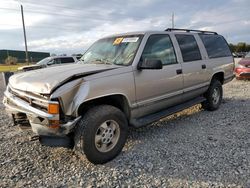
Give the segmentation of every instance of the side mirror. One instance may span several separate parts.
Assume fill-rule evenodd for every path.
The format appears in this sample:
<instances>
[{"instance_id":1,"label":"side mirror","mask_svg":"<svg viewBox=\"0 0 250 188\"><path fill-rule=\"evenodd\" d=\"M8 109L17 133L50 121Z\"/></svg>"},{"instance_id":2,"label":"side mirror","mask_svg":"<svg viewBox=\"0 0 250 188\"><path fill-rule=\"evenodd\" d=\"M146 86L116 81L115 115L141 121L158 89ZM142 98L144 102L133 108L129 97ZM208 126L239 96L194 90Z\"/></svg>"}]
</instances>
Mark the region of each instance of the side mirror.
<instances>
[{"instance_id":1,"label":"side mirror","mask_svg":"<svg viewBox=\"0 0 250 188\"><path fill-rule=\"evenodd\" d=\"M139 69L162 69L163 65L162 66L162 62L161 60L145 59L140 64L138 68Z\"/></svg>"},{"instance_id":2,"label":"side mirror","mask_svg":"<svg viewBox=\"0 0 250 188\"><path fill-rule=\"evenodd\" d=\"M55 60L52 60L48 62L47 65L49 66L54 64Z\"/></svg>"}]
</instances>

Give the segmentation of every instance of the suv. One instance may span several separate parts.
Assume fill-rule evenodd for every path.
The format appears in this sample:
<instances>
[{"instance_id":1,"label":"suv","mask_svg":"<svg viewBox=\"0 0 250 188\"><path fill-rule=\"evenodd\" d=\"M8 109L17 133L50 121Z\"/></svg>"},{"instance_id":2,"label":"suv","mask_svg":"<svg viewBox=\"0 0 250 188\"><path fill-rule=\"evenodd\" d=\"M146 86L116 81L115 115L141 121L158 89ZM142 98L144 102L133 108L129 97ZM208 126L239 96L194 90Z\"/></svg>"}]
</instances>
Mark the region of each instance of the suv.
<instances>
[{"instance_id":1,"label":"suv","mask_svg":"<svg viewBox=\"0 0 250 188\"><path fill-rule=\"evenodd\" d=\"M38 62L34 65L23 66L18 68L19 71L26 71L38 69L47 67L51 66L55 66L62 65L70 63L74 63L78 61L77 57L71 56L53 56L45 58Z\"/></svg>"},{"instance_id":2,"label":"suv","mask_svg":"<svg viewBox=\"0 0 250 188\"><path fill-rule=\"evenodd\" d=\"M61 67L54 67L17 74L11 77L3 100L7 110L11 115L15 125L25 125L30 126L42 144L52 146L72 146L79 154L85 154L88 160L95 164L104 163L112 159L120 153L126 141L129 126L141 127L196 104L201 103L204 108L211 111L218 109L221 103L223 94L222 85L233 79L234 60L227 43L223 37L214 32L199 31L195 30L168 29L164 31L150 32L138 32L115 35L100 39L91 46L82 57L79 63Z\"/></svg>"}]
</instances>

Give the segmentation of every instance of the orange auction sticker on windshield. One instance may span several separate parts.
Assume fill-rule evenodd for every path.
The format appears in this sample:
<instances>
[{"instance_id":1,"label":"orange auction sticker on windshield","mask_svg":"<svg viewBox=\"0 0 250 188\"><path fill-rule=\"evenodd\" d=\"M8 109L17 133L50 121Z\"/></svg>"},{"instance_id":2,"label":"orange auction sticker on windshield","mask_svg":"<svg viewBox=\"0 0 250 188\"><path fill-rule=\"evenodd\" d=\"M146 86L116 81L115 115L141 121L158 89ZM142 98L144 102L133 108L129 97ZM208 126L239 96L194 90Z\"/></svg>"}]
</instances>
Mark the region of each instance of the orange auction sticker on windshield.
<instances>
[{"instance_id":1,"label":"orange auction sticker on windshield","mask_svg":"<svg viewBox=\"0 0 250 188\"><path fill-rule=\"evenodd\" d=\"M118 37L120 38L116 38L113 43L113 45L118 45L122 42L123 38L124 37Z\"/></svg>"}]
</instances>

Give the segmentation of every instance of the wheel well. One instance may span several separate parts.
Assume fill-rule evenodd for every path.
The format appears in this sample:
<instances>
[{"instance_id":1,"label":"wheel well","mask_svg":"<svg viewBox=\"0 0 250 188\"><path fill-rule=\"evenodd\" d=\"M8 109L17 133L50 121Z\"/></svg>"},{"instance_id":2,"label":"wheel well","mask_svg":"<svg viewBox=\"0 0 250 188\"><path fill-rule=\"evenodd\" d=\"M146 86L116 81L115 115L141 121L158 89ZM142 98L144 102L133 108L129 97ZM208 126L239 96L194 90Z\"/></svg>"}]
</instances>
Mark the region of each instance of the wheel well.
<instances>
[{"instance_id":1,"label":"wheel well","mask_svg":"<svg viewBox=\"0 0 250 188\"><path fill-rule=\"evenodd\" d=\"M130 116L130 108L126 97L122 95L118 94L117 95L107 96L95 99L82 103L78 109L78 114L83 114L85 113L91 108L98 105L102 105L104 104L111 105L118 108L124 113L128 120Z\"/></svg>"},{"instance_id":2,"label":"wheel well","mask_svg":"<svg viewBox=\"0 0 250 188\"><path fill-rule=\"evenodd\" d=\"M223 72L219 72L215 74L214 74L212 78L213 81L215 79L221 82L222 85L224 82L224 73Z\"/></svg>"}]
</instances>

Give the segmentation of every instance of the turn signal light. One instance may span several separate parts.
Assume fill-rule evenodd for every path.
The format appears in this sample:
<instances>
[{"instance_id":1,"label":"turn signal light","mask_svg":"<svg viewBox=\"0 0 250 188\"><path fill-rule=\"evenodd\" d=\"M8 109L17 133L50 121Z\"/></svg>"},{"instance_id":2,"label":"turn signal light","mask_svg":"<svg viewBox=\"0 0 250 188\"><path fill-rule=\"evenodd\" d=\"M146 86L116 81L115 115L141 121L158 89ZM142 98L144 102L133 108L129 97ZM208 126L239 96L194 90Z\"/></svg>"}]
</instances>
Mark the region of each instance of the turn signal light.
<instances>
[{"instance_id":1,"label":"turn signal light","mask_svg":"<svg viewBox=\"0 0 250 188\"><path fill-rule=\"evenodd\" d=\"M48 113L53 114L59 114L59 104L49 104L48 107Z\"/></svg>"},{"instance_id":2,"label":"turn signal light","mask_svg":"<svg viewBox=\"0 0 250 188\"><path fill-rule=\"evenodd\" d=\"M60 124L59 120L49 120L49 127L54 129L59 128Z\"/></svg>"}]
</instances>

